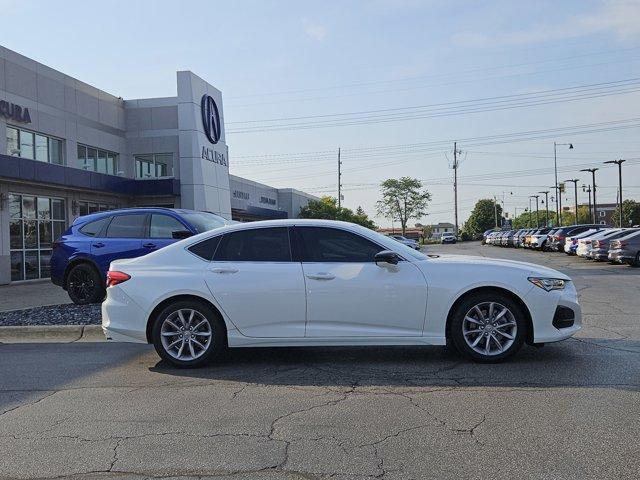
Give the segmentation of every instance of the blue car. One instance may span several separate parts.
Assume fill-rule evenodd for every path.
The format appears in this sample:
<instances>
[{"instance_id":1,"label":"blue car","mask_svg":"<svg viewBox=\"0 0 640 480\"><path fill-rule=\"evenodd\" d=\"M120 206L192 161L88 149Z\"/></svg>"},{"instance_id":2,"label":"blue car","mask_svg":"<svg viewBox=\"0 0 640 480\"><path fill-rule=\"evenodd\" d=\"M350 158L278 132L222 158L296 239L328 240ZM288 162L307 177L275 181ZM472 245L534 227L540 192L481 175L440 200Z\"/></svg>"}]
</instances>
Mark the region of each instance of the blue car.
<instances>
[{"instance_id":1,"label":"blue car","mask_svg":"<svg viewBox=\"0 0 640 480\"><path fill-rule=\"evenodd\" d=\"M104 299L106 273L112 260L139 257L192 235L223 226L231 222L219 216L206 212L178 209L141 207L107 211L79 217L73 223L53 245L51 260L51 281L66 290L73 302L80 305L99 302Z\"/></svg>"}]
</instances>

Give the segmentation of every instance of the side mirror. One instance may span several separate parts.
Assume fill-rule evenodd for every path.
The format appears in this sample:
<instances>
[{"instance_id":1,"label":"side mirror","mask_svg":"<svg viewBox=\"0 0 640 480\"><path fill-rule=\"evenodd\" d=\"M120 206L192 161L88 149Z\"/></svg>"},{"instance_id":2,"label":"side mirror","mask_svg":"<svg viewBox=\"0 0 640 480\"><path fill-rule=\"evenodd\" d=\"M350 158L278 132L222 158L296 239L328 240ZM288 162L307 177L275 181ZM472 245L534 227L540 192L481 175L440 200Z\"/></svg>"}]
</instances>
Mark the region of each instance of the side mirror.
<instances>
[{"instance_id":1,"label":"side mirror","mask_svg":"<svg viewBox=\"0 0 640 480\"><path fill-rule=\"evenodd\" d=\"M193 234L192 232L188 230L178 230L176 231L172 231L172 238L175 239L185 239L190 237L194 235Z\"/></svg>"},{"instance_id":2,"label":"side mirror","mask_svg":"<svg viewBox=\"0 0 640 480\"><path fill-rule=\"evenodd\" d=\"M395 252L388 250L384 250L374 255L374 260L376 264L381 263L386 263L394 265L397 265L399 261L399 256Z\"/></svg>"}]
</instances>

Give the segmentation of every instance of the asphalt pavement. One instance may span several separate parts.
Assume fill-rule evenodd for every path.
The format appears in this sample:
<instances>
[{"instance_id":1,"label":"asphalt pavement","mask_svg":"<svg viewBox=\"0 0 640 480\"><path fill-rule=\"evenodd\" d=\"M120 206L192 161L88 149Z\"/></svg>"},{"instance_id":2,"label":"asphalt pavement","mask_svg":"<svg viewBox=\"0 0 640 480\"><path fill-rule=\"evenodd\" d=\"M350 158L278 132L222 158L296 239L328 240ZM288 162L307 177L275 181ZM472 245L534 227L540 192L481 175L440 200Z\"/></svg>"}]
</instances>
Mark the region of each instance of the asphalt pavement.
<instances>
[{"instance_id":1,"label":"asphalt pavement","mask_svg":"<svg viewBox=\"0 0 640 480\"><path fill-rule=\"evenodd\" d=\"M241 349L232 351L221 363L199 370L175 370L160 361L150 346L100 343L0 344L0 478L117 478L352 479L379 478L392 479L459 478L494 479L637 479L640 475L640 269L589 262L564 255L485 247L476 243L429 247L432 253L472 254L530 261L559 269L574 277L584 311L585 329L574 339L540 348L526 347L510 362L494 365L471 364L442 347Z\"/></svg>"}]
</instances>

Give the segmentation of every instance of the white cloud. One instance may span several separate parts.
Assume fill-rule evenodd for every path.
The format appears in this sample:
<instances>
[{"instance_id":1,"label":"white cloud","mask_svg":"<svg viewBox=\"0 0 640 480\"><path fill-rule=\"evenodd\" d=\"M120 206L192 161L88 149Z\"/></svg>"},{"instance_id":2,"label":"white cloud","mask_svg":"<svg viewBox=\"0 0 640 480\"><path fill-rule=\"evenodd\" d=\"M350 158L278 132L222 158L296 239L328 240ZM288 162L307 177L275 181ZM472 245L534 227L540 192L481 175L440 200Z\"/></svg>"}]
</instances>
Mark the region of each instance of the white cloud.
<instances>
[{"instance_id":1,"label":"white cloud","mask_svg":"<svg viewBox=\"0 0 640 480\"><path fill-rule=\"evenodd\" d=\"M312 22L304 18L302 21L304 28L305 33L310 37L317 41L322 41L326 38L327 30L325 26Z\"/></svg>"},{"instance_id":2,"label":"white cloud","mask_svg":"<svg viewBox=\"0 0 640 480\"><path fill-rule=\"evenodd\" d=\"M590 13L571 16L563 22L555 24L538 24L527 30L495 34L473 33L460 33L451 37L454 43L467 47L476 47L521 45L586 36L601 33L609 33L615 35L618 40L626 40L640 36L640 2L636 0L603 0L601 6L596 10Z\"/></svg>"}]
</instances>

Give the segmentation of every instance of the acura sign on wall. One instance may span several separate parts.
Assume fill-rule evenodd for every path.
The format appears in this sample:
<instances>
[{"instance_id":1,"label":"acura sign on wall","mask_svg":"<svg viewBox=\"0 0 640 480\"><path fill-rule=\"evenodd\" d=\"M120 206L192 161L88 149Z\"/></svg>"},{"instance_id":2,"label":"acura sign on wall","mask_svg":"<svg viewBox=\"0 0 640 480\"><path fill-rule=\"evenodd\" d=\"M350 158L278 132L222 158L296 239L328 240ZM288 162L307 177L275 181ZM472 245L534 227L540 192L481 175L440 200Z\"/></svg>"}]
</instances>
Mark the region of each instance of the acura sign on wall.
<instances>
[{"instance_id":1,"label":"acura sign on wall","mask_svg":"<svg viewBox=\"0 0 640 480\"><path fill-rule=\"evenodd\" d=\"M217 144L220 139L221 133L221 125L219 111L214 99L210 95L206 94L201 98L201 107L204 131L207 137L212 144Z\"/></svg>"}]
</instances>

